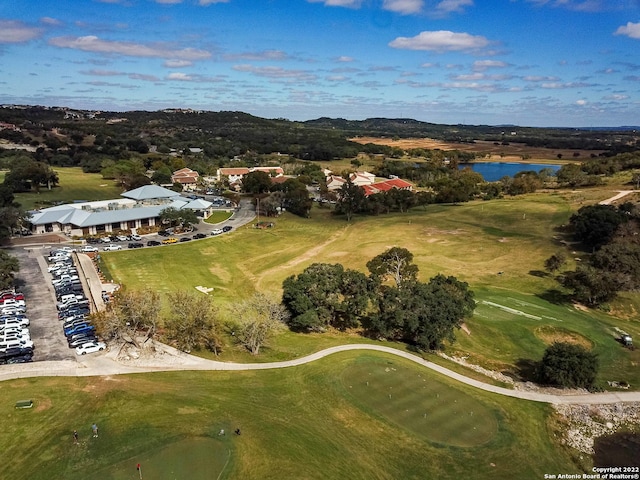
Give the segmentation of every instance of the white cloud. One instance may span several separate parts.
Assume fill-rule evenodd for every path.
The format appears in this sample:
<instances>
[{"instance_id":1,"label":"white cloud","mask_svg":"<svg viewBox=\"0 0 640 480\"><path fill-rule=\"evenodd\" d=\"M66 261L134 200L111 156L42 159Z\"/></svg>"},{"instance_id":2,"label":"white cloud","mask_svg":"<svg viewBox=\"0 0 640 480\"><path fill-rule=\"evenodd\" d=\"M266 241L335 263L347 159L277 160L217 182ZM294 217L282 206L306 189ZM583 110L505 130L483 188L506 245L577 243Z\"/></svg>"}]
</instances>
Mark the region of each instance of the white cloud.
<instances>
[{"instance_id":1,"label":"white cloud","mask_svg":"<svg viewBox=\"0 0 640 480\"><path fill-rule=\"evenodd\" d=\"M603 98L609 100L620 101L625 100L629 98L629 96L624 94L613 94Z\"/></svg>"},{"instance_id":2,"label":"white cloud","mask_svg":"<svg viewBox=\"0 0 640 480\"><path fill-rule=\"evenodd\" d=\"M0 43L21 43L26 42L40 36L41 32L41 29L27 26L23 23L18 21L0 20Z\"/></svg>"},{"instance_id":3,"label":"white cloud","mask_svg":"<svg viewBox=\"0 0 640 480\"><path fill-rule=\"evenodd\" d=\"M174 72L167 75L167 79L169 80L188 81L192 81L193 77L187 74L179 72Z\"/></svg>"},{"instance_id":4,"label":"white cloud","mask_svg":"<svg viewBox=\"0 0 640 480\"><path fill-rule=\"evenodd\" d=\"M269 61L280 60L285 60L289 58L288 54L282 51L278 50L263 50L265 51L251 52L246 52L235 54L230 54L225 56L225 59L230 60Z\"/></svg>"},{"instance_id":5,"label":"white cloud","mask_svg":"<svg viewBox=\"0 0 640 480\"><path fill-rule=\"evenodd\" d=\"M575 103L580 106L583 106L587 104L587 101L583 99L580 99L575 102Z\"/></svg>"},{"instance_id":6,"label":"white cloud","mask_svg":"<svg viewBox=\"0 0 640 480\"><path fill-rule=\"evenodd\" d=\"M190 66L194 63L192 61L184 60L168 60L163 63L163 65L167 68L181 68L189 66Z\"/></svg>"},{"instance_id":7,"label":"white cloud","mask_svg":"<svg viewBox=\"0 0 640 480\"><path fill-rule=\"evenodd\" d=\"M424 4L423 0L383 0L383 4L382 9L398 13L404 15L419 13L421 11Z\"/></svg>"},{"instance_id":8,"label":"white cloud","mask_svg":"<svg viewBox=\"0 0 640 480\"><path fill-rule=\"evenodd\" d=\"M321 2L326 6L335 6L351 8L358 8L361 6L362 0L307 0L308 2L313 3L317 3Z\"/></svg>"},{"instance_id":9,"label":"white cloud","mask_svg":"<svg viewBox=\"0 0 640 480\"><path fill-rule=\"evenodd\" d=\"M614 35L624 35L634 39L640 39L640 23L635 23L629 22L624 26L620 26L614 33Z\"/></svg>"},{"instance_id":10,"label":"white cloud","mask_svg":"<svg viewBox=\"0 0 640 480\"><path fill-rule=\"evenodd\" d=\"M481 71L485 70L489 68L503 68L508 66L508 64L502 61L492 60L480 60L473 63L473 69L477 71Z\"/></svg>"},{"instance_id":11,"label":"white cloud","mask_svg":"<svg viewBox=\"0 0 640 480\"><path fill-rule=\"evenodd\" d=\"M58 26L62 25L62 21L59 20L51 17L42 17L41 19L40 17L40 22L44 24L54 26Z\"/></svg>"},{"instance_id":12,"label":"white cloud","mask_svg":"<svg viewBox=\"0 0 640 480\"><path fill-rule=\"evenodd\" d=\"M425 68L434 68L439 66L439 64L435 63L424 63L420 65L422 66L420 67Z\"/></svg>"},{"instance_id":13,"label":"white cloud","mask_svg":"<svg viewBox=\"0 0 640 480\"><path fill-rule=\"evenodd\" d=\"M473 0L443 0L436 6L436 10L442 13L460 12L464 12L464 7L473 6Z\"/></svg>"},{"instance_id":14,"label":"white cloud","mask_svg":"<svg viewBox=\"0 0 640 480\"><path fill-rule=\"evenodd\" d=\"M182 3L183 0L155 0L156 3L163 4L175 4Z\"/></svg>"},{"instance_id":15,"label":"white cloud","mask_svg":"<svg viewBox=\"0 0 640 480\"><path fill-rule=\"evenodd\" d=\"M554 76L539 76L532 75L528 76L524 76L522 79L525 81L530 82L555 82L559 80L559 78Z\"/></svg>"},{"instance_id":16,"label":"white cloud","mask_svg":"<svg viewBox=\"0 0 640 480\"><path fill-rule=\"evenodd\" d=\"M198 4L201 6L207 6L211 4L222 3L228 3L229 0L199 0Z\"/></svg>"},{"instance_id":17,"label":"white cloud","mask_svg":"<svg viewBox=\"0 0 640 480\"><path fill-rule=\"evenodd\" d=\"M49 44L58 47L75 49L84 51L108 54L115 54L136 57L146 57L189 60L193 61L198 60L202 60L212 57L208 51L191 48L187 48L176 50L160 44L141 44L126 42L103 40L95 36L85 36L83 37L54 37L49 40Z\"/></svg>"},{"instance_id":18,"label":"white cloud","mask_svg":"<svg viewBox=\"0 0 640 480\"><path fill-rule=\"evenodd\" d=\"M246 64L241 65L236 65L232 68L237 71L251 73L258 76L276 79L280 79L304 81L316 80L317 77L313 74L302 70L289 70L278 67L269 66L265 67L257 67Z\"/></svg>"},{"instance_id":19,"label":"white cloud","mask_svg":"<svg viewBox=\"0 0 640 480\"><path fill-rule=\"evenodd\" d=\"M533 3L539 6L548 6L561 8L565 8L569 10L587 12L596 12L613 8L616 8L617 2L608 3L608 0L527 0L531 3Z\"/></svg>"},{"instance_id":20,"label":"white cloud","mask_svg":"<svg viewBox=\"0 0 640 480\"><path fill-rule=\"evenodd\" d=\"M470 53L477 52L491 44L489 40L482 36L476 36L465 33L457 33L449 31L424 31L414 37L399 37L388 44L393 48L415 50L420 50L440 52L458 51Z\"/></svg>"},{"instance_id":21,"label":"white cloud","mask_svg":"<svg viewBox=\"0 0 640 480\"><path fill-rule=\"evenodd\" d=\"M336 58L337 63L338 62L344 63L353 62L354 60L354 58L349 56L340 56Z\"/></svg>"}]
</instances>

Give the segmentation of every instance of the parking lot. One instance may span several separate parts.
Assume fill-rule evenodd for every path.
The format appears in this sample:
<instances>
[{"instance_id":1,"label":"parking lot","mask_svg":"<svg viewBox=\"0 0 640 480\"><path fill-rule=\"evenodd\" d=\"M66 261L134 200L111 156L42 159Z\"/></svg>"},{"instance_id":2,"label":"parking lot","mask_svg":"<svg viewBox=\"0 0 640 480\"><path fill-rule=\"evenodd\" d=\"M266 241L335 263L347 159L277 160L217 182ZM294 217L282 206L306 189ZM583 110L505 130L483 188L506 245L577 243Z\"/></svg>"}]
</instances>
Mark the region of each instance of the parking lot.
<instances>
[{"instance_id":1,"label":"parking lot","mask_svg":"<svg viewBox=\"0 0 640 480\"><path fill-rule=\"evenodd\" d=\"M27 316L30 320L30 327L31 337L34 344L34 361L47 360L62 360L75 359L75 352L68 348L57 314L55 294L50 281L50 276L46 271L47 263L44 255L49 251L50 247L29 247L25 248L15 247L7 252L19 259L20 269L16 276L18 284L17 290L24 293L27 309Z\"/></svg>"}]
</instances>

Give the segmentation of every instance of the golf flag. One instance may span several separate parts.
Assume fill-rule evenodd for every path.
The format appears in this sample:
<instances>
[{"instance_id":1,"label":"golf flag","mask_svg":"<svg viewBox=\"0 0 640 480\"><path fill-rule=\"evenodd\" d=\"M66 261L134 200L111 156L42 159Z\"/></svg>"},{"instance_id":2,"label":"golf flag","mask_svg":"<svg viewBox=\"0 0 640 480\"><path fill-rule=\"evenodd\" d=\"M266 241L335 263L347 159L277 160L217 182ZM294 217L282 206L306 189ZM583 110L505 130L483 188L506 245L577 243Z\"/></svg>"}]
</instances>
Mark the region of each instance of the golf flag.
<instances>
[{"instance_id":1,"label":"golf flag","mask_svg":"<svg viewBox=\"0 0 640 480\"><path fill-rule=\"evenodd\" d=\"M137 466L137 470L139 471L141 466L138 462Z\"/></svg>"}]
</instances>

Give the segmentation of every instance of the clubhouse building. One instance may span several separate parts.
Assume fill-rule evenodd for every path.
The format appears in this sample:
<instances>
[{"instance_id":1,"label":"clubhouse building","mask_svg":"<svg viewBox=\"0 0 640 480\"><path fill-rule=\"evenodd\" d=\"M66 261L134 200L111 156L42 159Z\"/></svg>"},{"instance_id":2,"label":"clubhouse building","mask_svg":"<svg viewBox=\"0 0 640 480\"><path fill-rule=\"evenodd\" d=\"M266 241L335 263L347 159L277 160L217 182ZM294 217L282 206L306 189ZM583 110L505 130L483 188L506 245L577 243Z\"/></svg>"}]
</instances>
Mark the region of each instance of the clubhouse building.
<instances>
[{"instance_id":1,"label":"clubhouse building","mask_svg":"<svg viewBox=\"0 0 640 480\"><path fill-rule=\"evenodd\" d=\"M167 208L188 209L195 211L196 215L203 218L210 216L212 212L212 203L202 199L193 200L182 197L177 192L155 185L147 185L123 193L120 199L60 205L32 212L30 217L31 229L33 233L61 232L73 236L81 236L98 235L126 230L133 231L138 228L159 225L161 211Z\"/></svg>"}]
</instances>

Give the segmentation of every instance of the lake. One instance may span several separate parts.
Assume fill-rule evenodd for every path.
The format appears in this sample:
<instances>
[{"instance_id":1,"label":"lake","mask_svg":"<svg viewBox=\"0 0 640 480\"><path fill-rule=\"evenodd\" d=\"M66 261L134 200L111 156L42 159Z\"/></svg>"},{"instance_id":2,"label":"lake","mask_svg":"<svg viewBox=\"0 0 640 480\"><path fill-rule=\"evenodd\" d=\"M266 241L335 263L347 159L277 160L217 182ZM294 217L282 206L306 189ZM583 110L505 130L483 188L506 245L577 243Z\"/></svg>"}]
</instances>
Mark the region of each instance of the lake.
<instances>
[{"instance_id":1,"label":"lake","mask_svg":"<svg viewBox=\"0 0 640 480\"><path fill-rule=\"evenodd\" d=\"M543 169L548 168L555 172L560 169L560 165L540 164L510 163L502 162L481 162L477 163L471 163L459 164L459 168L469 167L474 171L481 174L485 181L496 181L505 176L509 176L513 177L516 173L523 171L534 171L538 172Z\"/></svg>"}]
</instances>

